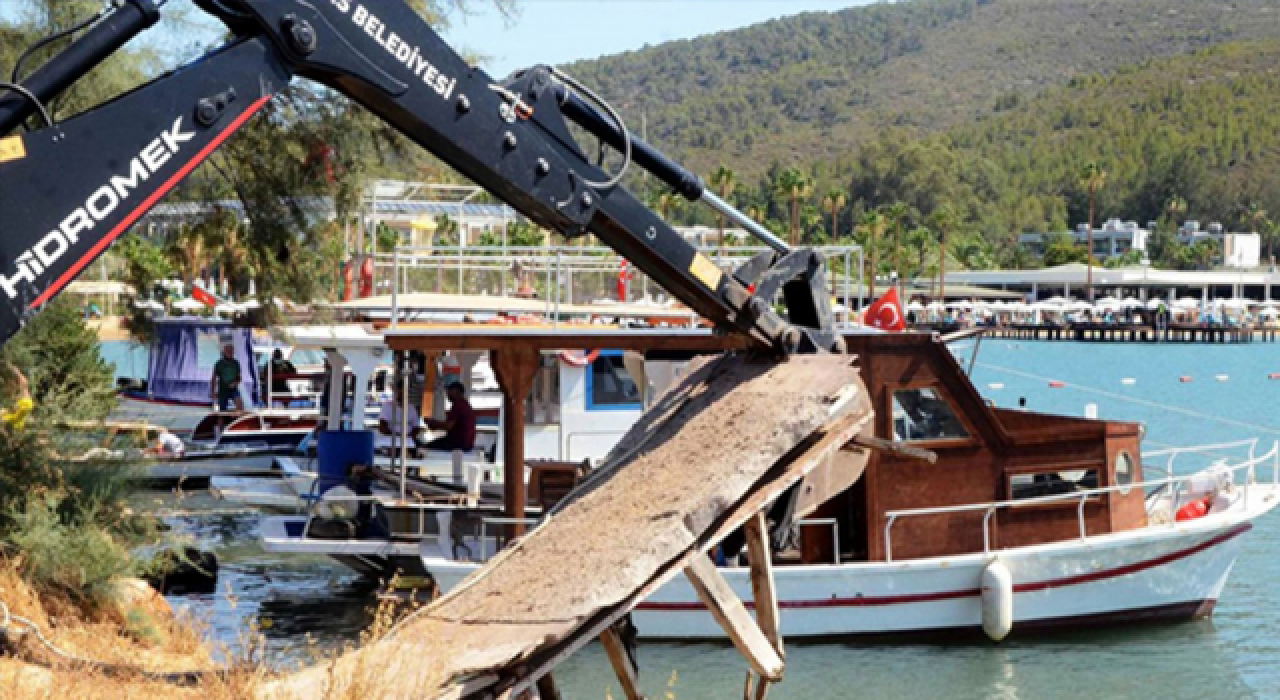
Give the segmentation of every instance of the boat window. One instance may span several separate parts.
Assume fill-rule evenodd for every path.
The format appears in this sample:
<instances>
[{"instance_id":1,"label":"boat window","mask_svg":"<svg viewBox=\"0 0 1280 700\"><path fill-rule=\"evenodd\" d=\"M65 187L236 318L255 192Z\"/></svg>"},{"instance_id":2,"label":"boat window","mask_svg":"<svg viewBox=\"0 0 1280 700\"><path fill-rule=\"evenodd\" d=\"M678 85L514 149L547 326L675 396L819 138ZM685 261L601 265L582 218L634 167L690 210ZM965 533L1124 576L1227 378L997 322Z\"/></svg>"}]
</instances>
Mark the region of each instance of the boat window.
<instances>
[{"instance_id":1,"label":"boat window","mask_svg":"<svg viewBox=\"0 0 1280 700\"><path fill-rule=\"evenodd\" d=\"M897 441L921 441L968 438L969 434L950 405L932 388L897 389L894 393L893 415L894 435Z\"/></svg>"},{"instance_id":2,"label":"boat window","mask_svg":"<svg viewBox=\"0 0 1280 700\"><path fill-rule=\"evenodd\" d=\"M1134 475L1134 463L1130 454L1126 451L1121 451L1116 457L1114 469L1115 484L1118 486L1128 487L1133 483ZM1130 489L1124 488L1119 492L1126 495Z\"/></svg>"},{"instance_id":3,"label":"boat window","mask_svg":"<svg viewBox=\"0 0 1280 700\"><path fill-rule=\"evenodd\" d=\"M594 360L587 375L587 410L638 410L642 408L642 397L632 377L626 369L622 352L604 351Z\"/></svg>"},{"instance_id":4,"label":"boat window","mask_svg":"<svg viewBox=\"0 0 1280 700\"><path fill-rule=\"evenodd\" d=\"M1098 472L1095 468L1087 470L1049 471L1039 473L1014 475L1010 477L1010 497L1015 500L1070 493L1098 488Z\"/></svg>"},{"instance_id":5,"label":"boat window","mask_svg":"<svg viewBox=\"0 0 1280 700\"><path fill-rule=\"evenodd\" d=\"M289 361L296 367L300 368L307 365L321 366L324 363L325 355L323 348L307 347L295 348L288 356Z\"/></svg>"}]
</instances>

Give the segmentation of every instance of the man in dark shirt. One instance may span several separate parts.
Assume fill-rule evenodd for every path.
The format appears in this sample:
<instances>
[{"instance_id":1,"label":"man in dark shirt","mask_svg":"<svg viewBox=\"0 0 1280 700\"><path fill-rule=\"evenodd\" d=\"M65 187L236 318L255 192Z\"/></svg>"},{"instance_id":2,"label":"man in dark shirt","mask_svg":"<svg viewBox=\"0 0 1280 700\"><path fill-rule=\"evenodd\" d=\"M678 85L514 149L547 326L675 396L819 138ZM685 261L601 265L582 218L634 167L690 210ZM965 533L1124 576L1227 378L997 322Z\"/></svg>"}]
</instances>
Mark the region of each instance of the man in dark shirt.
<instances>
[{"instance_id":1,"label":"man in dark shirt","mask_svg":"<svg viewBox=\"0 0 1280 700\"><path fill-rule=\"evenodd\" d=\"M217 409L222 411L229 410L234 405L236 411L244 411L243 404L239 391L241 379L241 367L239 362L235 357L234 346L229 343L222 347L222 356L214 365L211 381L211 396L216 399Z\"/></svg>"},{"instance_id":2,"label":"man in dark shirt","mask_svg":"<svg viewBox=\"0 0 1280 700\"><path fill-rule=\"evenodd\" d=\"M445 390L451 405L444 421L427 420L428 428L445 431L446 435L426 443L426 450L458 450L469 451L474 448L476 433L476 418L473 408L465 396L465 387L459 382L452 382Z\"/></svg>"}]
</instances>

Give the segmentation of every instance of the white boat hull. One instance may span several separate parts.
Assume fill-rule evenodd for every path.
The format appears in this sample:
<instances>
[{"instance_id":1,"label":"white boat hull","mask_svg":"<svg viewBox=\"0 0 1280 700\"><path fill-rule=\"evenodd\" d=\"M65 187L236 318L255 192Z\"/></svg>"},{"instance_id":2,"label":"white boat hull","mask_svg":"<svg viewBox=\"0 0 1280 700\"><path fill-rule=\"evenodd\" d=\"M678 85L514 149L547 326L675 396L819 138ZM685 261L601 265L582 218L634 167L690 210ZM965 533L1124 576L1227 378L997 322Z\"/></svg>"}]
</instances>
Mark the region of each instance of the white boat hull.
<instances>
[{"instance_id":1,"label":"white boat hull","mask_svg":"<svg viewBox=\"0 0 1280 700\"><path fill-rule=\"evenodd\" d=\"M1083 627L1134 620L1195 618L1211 614L1234 564L1243 534L1252 527L1249 521L1276 506L1277 487L1253 485L1250 508L1233 507L1230 511L1175 525L1157 525L1131 532L981 554L906 561L775 567L774 572L782 629L787 638L806 638L942 634L982 630L981 578L987 563L997 555L1013 575L1013 634L1054 627ZM667 582L634 610L633 619L642 638L686 640L722 638L724 632L704 608L687 579L681 575ZM453 588L479 566L425 555L422 562L444 591ZM742 600L752 601L748 568L721 568L721 572Z\"/></svg>"},{"instance_id":2,"label":"white boat hull","mask_svg":"<svg viewBox=\"0 0 1280 700\"><path fill-rule=\"evenodd\" d=\"M270 474L275 456L268 452L253 454L230 454L224 457L204 457L174 461L156 461L144 463L142 478L148 481L169 482L191 482L206 481L216 476L261 476Z\"/></svg>"}]
</instances>

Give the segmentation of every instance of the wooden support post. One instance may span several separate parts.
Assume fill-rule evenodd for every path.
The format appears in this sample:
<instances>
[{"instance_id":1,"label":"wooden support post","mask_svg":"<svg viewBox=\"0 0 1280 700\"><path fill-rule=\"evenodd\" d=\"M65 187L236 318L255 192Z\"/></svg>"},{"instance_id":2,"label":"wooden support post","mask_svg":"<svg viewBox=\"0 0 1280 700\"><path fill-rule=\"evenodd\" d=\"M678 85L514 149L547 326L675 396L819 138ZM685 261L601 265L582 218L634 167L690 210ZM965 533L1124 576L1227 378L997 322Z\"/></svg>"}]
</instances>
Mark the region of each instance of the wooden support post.
<instances>
[{"instance_id":1,"label":"wooden support post","mask_svg":"<svg viewBox=\"0 0 1280 700\"><path fill-rule=\"evenodd\" d=\"M521 519L525 517L526 493L524 467L525 400L531 390L540 358L538 351L526 346L512 346L492 351L491 365L503 396L503 415L502 420L504 497L505 515L510 518ZM514 526L509 530L513 536L520 536L526 529L522 523Z\"/></svg>"},{"instance_id":2,"label":"wooden support post","mask_svg":"<svg viewBox=\"0 0 1280 700\"><path fill-rule=\"evenodd\" d=\"M773 583L773 572L767 522L764 511L759 511L746 523L744 530L751 569L751 580L757 623L761 631L771 644L780 657L785 656L780 628L776 593Z\"/></svg>"},{"instance_id":3,"label":"wooden support post","mask_svg":"<svg viewBox=\"0 0 1280 700\"><path fill-rule=\"evenodd\" d=\"M643 696L639 691L637 677L622 640L613 627L609 627L600 633L599 639L606 651L608 657L622 688L626 700L644 700Z\"/></svg>"},{"instance_id":4,"label":"wooden support post","mask_svg":"<svg viewBox=\"0 0 1280 700\"><path fill-rule=\"evenodd\" d=\"M539 700L561 700L561 696L551 673L547 673L537 680L535 686L538 692Z\"/></svg>"},{"instance_id":5,"label":"wooden support post","mask_svg":"<svg viewBox=\"0 0 1280 700\"><path fill-rule=\"evenodd\" d=\"M761 679L776 683L782 679L784 668L783 660L760 628L747 612L745 607L707 556L694 556L684 571L705 606L721 626Z\"/></svg>"}]
</instances>

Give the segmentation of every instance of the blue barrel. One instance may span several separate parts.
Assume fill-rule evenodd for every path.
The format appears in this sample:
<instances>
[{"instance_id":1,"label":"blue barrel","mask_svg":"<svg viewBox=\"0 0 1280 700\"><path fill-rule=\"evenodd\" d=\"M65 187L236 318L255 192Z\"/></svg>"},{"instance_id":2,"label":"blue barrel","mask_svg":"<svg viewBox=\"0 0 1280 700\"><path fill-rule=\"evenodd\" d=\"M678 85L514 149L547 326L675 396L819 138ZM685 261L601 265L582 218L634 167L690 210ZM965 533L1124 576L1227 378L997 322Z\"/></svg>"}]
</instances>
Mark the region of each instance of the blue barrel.
<instances>
[{"instance_id":1,"label":"blue barrel","mask_svg":"<svg viewBox=\"0 0 1280 700\"><path fill-rule=\"evenodd\" d=\"M323 431L318 434L317 448L318 476L317 493L322 493L335 486L346 482L350 466L356 464L372 465L374 458L374 435L373 431Z\"/></svg>"}]
</instances>

